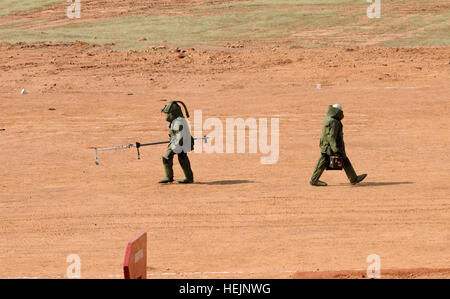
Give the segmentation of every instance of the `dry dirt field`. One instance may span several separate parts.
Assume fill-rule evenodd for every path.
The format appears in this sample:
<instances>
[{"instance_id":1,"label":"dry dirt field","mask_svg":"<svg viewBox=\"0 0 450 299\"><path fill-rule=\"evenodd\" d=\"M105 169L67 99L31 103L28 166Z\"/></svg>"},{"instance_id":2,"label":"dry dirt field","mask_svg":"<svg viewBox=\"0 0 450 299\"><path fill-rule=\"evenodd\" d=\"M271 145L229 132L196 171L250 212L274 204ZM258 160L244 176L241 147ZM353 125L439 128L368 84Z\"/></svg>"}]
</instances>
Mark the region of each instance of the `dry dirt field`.
<instances>
[{"instance_id":1,"label":"dry dirt field","mask_svg":"<svg viewBox=\"0 0 450 299\"><path fill-rule=\"evenodd\" d=\"M378 254L381 259L381 274L388 278L450 278L450 223L449 160L450 48L449 44L387 46L380 44L397 35L388 34L351 44L345 42L343 27L334 24L321 33L330 37L319 42L315 40L316 32L292 34L278 38L243 39L206 43L187 42L179 45L167 40L167 47L155 48L166 43L148 39L149 45L121 49L119 43L96 36L91 41L67 37L60 40L30 39L17 42L6 37L8 30L43 31L71 22L53 12L67 4L0 15L0 129L0 197L0 278L29 277L64 277L69 263L65 260L69 254L79 254L82 264L82 276L89 278L121 278L126 243L143 230L148 233L148 276L155 278L364 278L368 254ZM279 159L276 164L264 165L260 163L261 154L192 153L190 157L195 177L195 185L156 184L163 175L161 159L165 145L141 148L142 159L138 160L134 149L98 153L101 165L95 165L93 147L108 147L131 143L167 140L168 128L161 111L165 103L173 99L182 99L191 111L202 110L203 118L279 118ZM367 180L356 186L349 185L344 172L325 172L322 178L330 186L322 188L309 186L309 180L320 153L318 145L327 105L340 103L345 110L344 129L347 153L358 173L368 173ZM115 1L86 2L86 19L90 21L130 13L167 14L165 5L138 6L146 1ZM187 14L207 1L180 1L169 14ZM440 5L423 7L427 10L449 13L449 1L440 1ZM406 18L416 4L396 11ZM174 165L176 180L183 175L176 159ZM216 1L217 6L241 1ZM37 22L36 17L45 16L45 22ZM423 32L427 26L413 29Z\"/></svg>"}]
</instances>

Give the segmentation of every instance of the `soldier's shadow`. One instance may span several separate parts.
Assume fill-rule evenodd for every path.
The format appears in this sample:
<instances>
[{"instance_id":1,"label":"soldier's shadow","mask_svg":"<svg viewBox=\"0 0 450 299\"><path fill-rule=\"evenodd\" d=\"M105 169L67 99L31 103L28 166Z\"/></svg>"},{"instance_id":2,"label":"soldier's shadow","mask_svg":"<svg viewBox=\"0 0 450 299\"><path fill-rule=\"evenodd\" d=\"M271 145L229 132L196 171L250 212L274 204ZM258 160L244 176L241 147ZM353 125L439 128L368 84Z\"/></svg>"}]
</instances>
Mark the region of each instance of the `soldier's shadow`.
<instances>
[{"instance_id":1,"label":"soldier's shadow","mask_svg":"<svg viewBox=\"0 0 450 299\"><path fill-rule=\"evenodd\" d=\"M255 183L254 181L248 180L221 180L221 181L203 182L196 182L196 184L213 185L233 185L240 184Z\"/></svg>"},{"instance_id":2,"label":"soldier's shadow","mask_svg":"<svg viewBox=\"0 0 450 299\"><path fill-rule=\"evenodd\" d=\"M367 186L383 186L396 185L413 184L414 184L414 182L406 181L404 182L362 182L354 186L362 187Z\"/></svg>"}]
</instances>

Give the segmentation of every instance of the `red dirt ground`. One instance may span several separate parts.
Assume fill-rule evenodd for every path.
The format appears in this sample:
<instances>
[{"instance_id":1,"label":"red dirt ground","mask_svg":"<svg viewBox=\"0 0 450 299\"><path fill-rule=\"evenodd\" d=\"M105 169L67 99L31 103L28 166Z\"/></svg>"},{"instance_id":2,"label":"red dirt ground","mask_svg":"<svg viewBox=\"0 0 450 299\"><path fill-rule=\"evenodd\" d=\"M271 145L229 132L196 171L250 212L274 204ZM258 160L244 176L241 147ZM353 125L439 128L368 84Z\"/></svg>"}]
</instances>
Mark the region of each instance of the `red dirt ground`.
<instances>
[{"instance_id":1,"label":"red dirt ground","mask_svg":"<svg viewBox=\"0 0 450 299\"><path fill-rule=\"evenodd\" d=\"M450 269L428 269L421 268L417 269L407 269L397 270L387 269L383 270L380 274L383 279L439 279L446 278L450 277ZM352 271L328 271L306 272L298 272L293 275L293 278L300 279L359 279L368 278L367 271L359 270L354 270Z\"/></svg>"},{"instance_id":2,"label":"red dirt ground","mask_svg":"<svg viewBox=\"0 0 450 299\"><path fill-rule=\"evenodd\" d=\"M385 273L397 277L450 277L449 229L450 225L448 151L448 122L450 95L450 48L388 49L370 47L358 48L307 49L242 43L244 48L204 49L187 49L187 57L180 59L176 51L114 52L107 47L84 44L0 44L0 127L7 130L0 132L2 176L0 206L0 259L1 277L57 277L66 275L66 257L73 253L80 255L84 277L120 277L126 243L141 231L149 232L149 277L259 277L272 278L295 277L360 277L366 272L342 271L367 268L366 257L372 253L380 256L382 269L414 269ZM197 184L185 186L174 184L163 186L156 183L163 175L161 160L164 146L142 148L142 160L137 160L135 150L100 153L100 166L95 166L93 147L106 147L130 143L166 140L168 127L159 111L168 99L183 99L191 111L202 109L204 117L270 117L276 114L280 119L280 158L276 165L261 165L260 154L191 154ZM342 103L345 112L344 129L348 154L358 173L367 172L369 177L358 186L350 186L343 172L324 173L323 179L331 185L326 188L313 188L308 183L319 154L318 144L322 121L327 104ZM175 160L175 176L181 177L181 170ZM26 88L29 93L21 96L21 88ZM316 90L317 82L324 87Z\"/></svg>"},{"instance_id":3,"label":"red dirt ground","mask_svg":"<svg viewBox=\"0 0 450 299\"><path fill-rule=\"evenodd\" d=\"M448 160L450 85L450 47L388 49L369 46L308 49L290 46L286 43L262 44L242 41L238 47L186 49L186 57L179 59L177 49L118 52L107 46L95 46L84 43L38 43L0 44L0 130L0 162L2 174L0 185L0 278L25 277L64 277L69 263L65 260L69 254L79 254L82 264L82 277L118 278L122 276L122 265L126 244L141 231L148 231L148 275L154 278L366 278L367 255L380 255L383 278L450 278L450 209ZM93 147L107 147L131 143L167 140L167 125L159 110L171 99L182 99L192 112L201 108L204 118L217 117L224 121L228 117L280 117L280 158L275 165L261 165L260 154L190 154L196 181L193 185L157 185L163 174L161 161L164 145L141 149L142 160L137 160L134 149L99 153L100 165L95 165ZM348 154L358 172L370 174L364 182L356 186L349 185L343 172L326 172L322 178L331 185L326 188L309 187L309 180L319 154L318 145L322 121L328 104L341 103L345 110L344 129ZM137 13L160 13L161 6L142 1L87 1L83 4L103 9L89 9L83 20ZM46 26L58 25L68 21L51 8L4 17L2 23L23 21L35 17L50 19ZM204 1L178 1L183 8ZM178 179L182 172L175 160L175 173ZM26 88L28 94L20 95L21 88Z\"/></svg>"}]
</instances>

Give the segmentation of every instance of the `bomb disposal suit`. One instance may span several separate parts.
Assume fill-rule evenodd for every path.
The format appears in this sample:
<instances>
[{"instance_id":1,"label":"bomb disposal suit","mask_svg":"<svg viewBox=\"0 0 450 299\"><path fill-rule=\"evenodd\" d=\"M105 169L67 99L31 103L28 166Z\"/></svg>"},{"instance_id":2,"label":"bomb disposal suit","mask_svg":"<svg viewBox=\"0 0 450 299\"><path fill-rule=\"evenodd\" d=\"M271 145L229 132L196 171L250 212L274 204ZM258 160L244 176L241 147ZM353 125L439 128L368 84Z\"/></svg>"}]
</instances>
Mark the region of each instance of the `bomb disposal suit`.
<instances>
[{"instance_id":1,"label":"bomb disposal suit","mask_svg":"<svg viewBox=\"0 0 450 299\"><path fill-rule=\"evenodd\" d=\"M190 133L189 125L181 110L180 103L184 108L186 113L186 117L190 117L188 111L184 103L180 101L172 101L166 105L162 110L162 112L167 114L166 121L169 122L169 132L170 142L165 153L162 158L165 173L165 177L158 183L168 183L173 182L173 158L176 153L178 156L178 160L185 176L183 180L178 180L178 183L188 184L189 183L193 183L194 179L189 159L187 153L193 150L194 140Z\"/></svg>"},{"instance_id":2,"label":"bomb disposal suit","mask_svg":"<svg viewBox=\"0 0 450 299\"><path fill-rule=\"evenodd\" d=\"M330 164L330 157L334 157L336 156L341 160L341 164L351 184L356 184L362 181L367 175L365 174L358 176L357 175L349 159L346 154L343 136L343 126L341 121L344 117L341 105L337 104L332 106L328 106L328 110L323 123L322 132L320 143L321 156L318 161L312 176L310 184L316 186L328 186L325 182L320 181L319 179L323 172Z\"/></svg>"}]
</instances>

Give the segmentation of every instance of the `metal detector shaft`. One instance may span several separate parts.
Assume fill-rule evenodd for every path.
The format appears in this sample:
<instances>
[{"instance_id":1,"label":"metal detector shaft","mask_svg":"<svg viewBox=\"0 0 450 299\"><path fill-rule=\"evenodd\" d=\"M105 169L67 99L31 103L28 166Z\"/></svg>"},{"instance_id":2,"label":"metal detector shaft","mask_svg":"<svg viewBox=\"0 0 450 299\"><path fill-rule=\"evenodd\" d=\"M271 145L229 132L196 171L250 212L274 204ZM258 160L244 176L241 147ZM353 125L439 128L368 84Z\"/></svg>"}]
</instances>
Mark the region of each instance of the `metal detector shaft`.
<instances>
[{"instance_id":1,"label":"metal detector shaft","mask_svg":"<svg viewBox=\"0 0 450 299\"><path fill-rule=\"evenodd\" d=\"M98 152L99 151L117 150L120 149L126 149L135 147L137 150L138 155L138 159L140 159L140 153L139 148L143 146L149 146L153 145L166 144L170 143L170 141L160 141L162 142L142 143L136 142L136 144L130 144L107 148L95 148L95 161L96 165L99 165ZM198 138L194 138L194 140L204 140L205 143L207 143L208 138L211 138L207 136L203 136L205 137Z\"/></svg>"},{"instance_id":2,"label":"metal detector shaft","mask_svg":"<svg viewBox=\"0 0 450 299\"><path fill-rule=\"evenodd\" d=\"M171 142L169 141L162 141L160 142L144 143L138 143L135 145L139 147L146 146L156 145L163 144L167 144ZM204 140L206 144L208 138L211 138L207 136L204 136L199 138L194 138L194 140Z\"/></svg>"},{"instance_id":3,"label":"metal detector shaft","mask_svg":"<svg viewBox=\"0 0 450 299\"><path fill-rule=\"evenodd\" d=\"M161 141L163 142L158 142L146 143L140 144L141 147L144 146L156 145L161 144L167 144L171 142L169 141Z\"/></svg>"},{"instance_id":4,"label":"metal detector shaft","mask_svg":"<svg viewBox=\"0 0 450 299\"><path fill-rule=\"evenodd\" d=\"M137 145L131 144L127 145L124 145L115 147L107 148L95 148L96 151L101 151L112 150L121 149L125 149L133 147L137 147L135 146Z\"/></svg>"}]
</instances>

